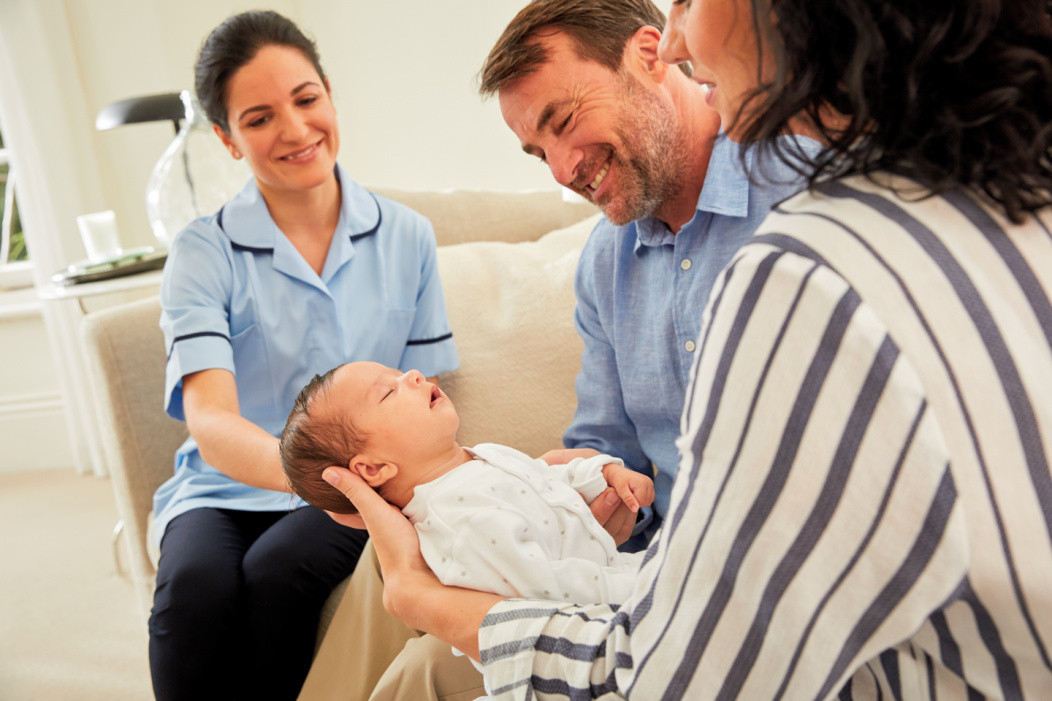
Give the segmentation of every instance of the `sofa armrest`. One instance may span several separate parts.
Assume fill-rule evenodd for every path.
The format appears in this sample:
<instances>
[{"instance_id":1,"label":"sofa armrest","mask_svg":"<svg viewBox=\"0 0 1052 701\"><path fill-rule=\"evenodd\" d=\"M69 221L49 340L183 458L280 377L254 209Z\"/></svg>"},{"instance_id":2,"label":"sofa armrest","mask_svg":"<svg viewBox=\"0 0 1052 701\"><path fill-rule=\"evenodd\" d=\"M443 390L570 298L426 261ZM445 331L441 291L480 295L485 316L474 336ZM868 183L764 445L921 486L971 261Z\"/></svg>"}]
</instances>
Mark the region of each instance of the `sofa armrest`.
<instances>
[{"instance_id":1,"label":"sofa armrest","mask_svg":"<svg viewBox=\"0 0 1052 701\"><path fill-rule=\"evenodd\" d=\"M151 605L155 572L147 551L148 523L154 491L173 473L173 455L188 435L185 424L168 417L162 408L166 358L163 335L158 325L160 313L159 298L153 297L105 309L85 316L82 329L95 396L94 400L102 433L100 438L115 493L119 517L123 520L130 547L130 566L141 606L146 613Z\"/></svg>"}]
</instances>

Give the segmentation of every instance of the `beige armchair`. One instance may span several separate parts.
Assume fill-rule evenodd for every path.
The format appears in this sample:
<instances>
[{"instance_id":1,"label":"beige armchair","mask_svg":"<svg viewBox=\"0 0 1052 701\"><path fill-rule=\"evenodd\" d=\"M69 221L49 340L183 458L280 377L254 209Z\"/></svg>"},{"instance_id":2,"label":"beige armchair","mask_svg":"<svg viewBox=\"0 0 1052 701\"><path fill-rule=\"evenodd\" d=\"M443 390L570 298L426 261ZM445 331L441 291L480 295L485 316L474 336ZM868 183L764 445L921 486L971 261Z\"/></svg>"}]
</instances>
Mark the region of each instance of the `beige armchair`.
<instances>
[{"instance_id":1,"label":"beige armchair","mask_svg":"<svg viewBox=\"0 0 1052 701\"><path fill-rule=\"evenodd\" d=\"M506 443L533 455L561 446L561 435L575 408L574 378L580 366L581 344L573 327L573 274L578 254L595 221L596 210L589 204L564 202L558 192L515 193L379 191L412 207L432 219L439 245L438 259L450 320L461 358L461 368L439 379L461 414L460 442L469 446L481 442ZM185 424L168 418L163 411L165 348L158 322L160 311L157 296L89 314L82 326L94 383L103 447L130 556L129 567L144 617L152 607L156 554L150 530L153 491L173 473L173 454L187 435ZM338 588L322 615L322 632L341 594Z\"/></svg>"},{"instance_id":2,"label":"beige armchair","mask_svg":"<svg viewBox=\"0 0 1052 701\"><path fill-rule=\"evenodd\" d=\"M101 442L115 494L123 536L129 548L129 566L141 611L147 616L152 605L155 564L148 551L148 537L153 493L173 472L173 455L188 435L185 423L169 418L163 409L165 351L164 338L159 326L160 308L157 296L87 315L83 328L90 366L95 375L96 401L102 431Z\"/></svg>"}]
</instances>

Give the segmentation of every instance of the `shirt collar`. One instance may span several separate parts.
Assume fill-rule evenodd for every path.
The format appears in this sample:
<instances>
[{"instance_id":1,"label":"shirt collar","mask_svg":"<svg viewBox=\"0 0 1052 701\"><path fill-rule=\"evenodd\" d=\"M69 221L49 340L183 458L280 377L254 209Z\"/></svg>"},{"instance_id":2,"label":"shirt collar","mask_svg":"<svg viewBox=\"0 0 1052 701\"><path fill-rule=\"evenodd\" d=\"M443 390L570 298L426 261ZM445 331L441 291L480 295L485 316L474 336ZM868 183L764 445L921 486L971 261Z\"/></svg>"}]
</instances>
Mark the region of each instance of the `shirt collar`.
<instances>
[{"instance_id":1,"label":"shirt collar","mask_svg":"<svg viewBox=\"0 0 1052 701\"><path fill-rule=\"evenodd\" d=\"M337 177L341 184L342 192L341 211L336 233L331 244L321 276L322 280L328 282L355 254L355 242L365 237L372 236L379 230L382 220L382 213L374 196L362 186L352 180L337 166Z\"/></svg>"},{"instance_id":2,"label":"shirt collar","mask_svg":"<svg viewBox=\"0 0 1052 701\"><path fill-rule=\"evenodd\" d=\"M726 137L722 131L717 137L710 157L705 181L696 206L697 211L739 218L748 217L749 207L750 182L747 171L743 169L741 159L741 145ZM647 217L636 222L637 241L634 250L639 251L642 246L656 246L674 243L674 235L665 224L654 217ZM751 168L754 156L754 149L746 151L746 167ZM699 219L696 213L694 220Z\"/></svg>"},{"instance_id":3,"label":"shirt collar","mask_svg":"<svg viewBox=\"0 0 1052 701\"><path fill-rule=\"evenodd\" d=\"M221 226L234 244L241 247L259 250L273 250L278 236L283 236L271 217L255 179L251 178L237 195L223 207L219 215ZM337 229L338 235L349 235L350 240L375 233L380 224L380 212L378 203L367 190L349 178L338 163L334 168L342 193L341 201L340 224Z\"/></svg>"},{"instance_id":4,"label":"shirt collar","mask_svg":"<svg viewBox=\"0 0 1052 701\"><path fill-rule=\"evenodd\" d=\"M721 131L716 140L710 160L704 185L698 201L698 209L722 215L742 218L748 216L749 204L750 182L748 172L752 168L754 157L754 149L748 149L745 154L745 169L741 159L742 146L728 138Z\"/></svg>"}]
</instances>

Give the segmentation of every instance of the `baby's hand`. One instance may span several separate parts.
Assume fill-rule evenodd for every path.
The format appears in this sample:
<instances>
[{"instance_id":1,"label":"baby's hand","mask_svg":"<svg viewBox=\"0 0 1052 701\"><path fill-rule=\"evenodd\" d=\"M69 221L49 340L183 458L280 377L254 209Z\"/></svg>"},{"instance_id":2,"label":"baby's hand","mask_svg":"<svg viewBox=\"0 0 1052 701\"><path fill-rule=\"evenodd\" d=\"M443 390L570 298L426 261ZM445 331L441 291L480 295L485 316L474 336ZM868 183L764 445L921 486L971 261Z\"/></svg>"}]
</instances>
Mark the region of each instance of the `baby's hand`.
<instances>
[{"instance_id":1,"label":"baby's hand","mask_svg":"<svg viewBox=\"0 0 1052 701\"><path fill-rule=\"evenodd\" d=\"M587 458L600 454L596 449L557 449L548 451L539 458L549 465L566 465L576 458Z\"/></svg>"},{"instance_id":2,"label":"baby's hand","mask_svg":"<svg viewBox=\"0 0 1052 701\"><path fill-rule=\"evenodd\" d=\"M639 508L651 505L655 497L653 481L647 476L614 463L610 463L603 467L603 475L609 485L614 488L620 498L632 512L638 512Z\"/></svg>"}]
</instances>

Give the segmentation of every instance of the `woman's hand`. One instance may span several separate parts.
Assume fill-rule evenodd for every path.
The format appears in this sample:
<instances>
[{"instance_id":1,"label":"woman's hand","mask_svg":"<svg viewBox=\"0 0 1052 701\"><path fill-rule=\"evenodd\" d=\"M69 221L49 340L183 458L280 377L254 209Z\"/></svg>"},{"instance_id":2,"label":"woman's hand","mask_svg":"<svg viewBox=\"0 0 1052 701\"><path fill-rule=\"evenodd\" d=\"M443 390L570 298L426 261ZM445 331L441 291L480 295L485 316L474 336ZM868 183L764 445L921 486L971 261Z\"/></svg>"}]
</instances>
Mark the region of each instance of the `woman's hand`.
<instances>
[{"instance_id":1,"label":"woman's hand","mask_svg":"<svg viewBox=\"0 0 1052 701\"><path fill-rule=\"evenodd\" d=\"M360 518L332 515L338 522L353 526L359 522L368 529L380 564L384 583L384 605L389 612L412 628L433 634L475 659L479 659L477 632L487 612L503 598L496 595L442 585L428 567L420 552L419 539L412 525L397 508L386 502L356 475L346 468L330 467L323 472L325 480L345 495L360 512Z\"/></svg>"},{"instance_id":2,"label":"woman's hand","mask_svg":"<svg viewBox=\"0 0 1052 701\"><path fill-rule=\"evenodd\" d=\"M348 469L334 466L326 469L323 476L327 482L342 492L360 512L356 515L329 514L339 523L368 530L379 560L384 581L384 604L389 613L408 623L405 617L409 613L402 595L407 589L419 584L438 584L438 580L429 568L421 553L419 539L414 528L407 518L395 507L387 502L359 477Z\"/></svg>"}]
</instances>

